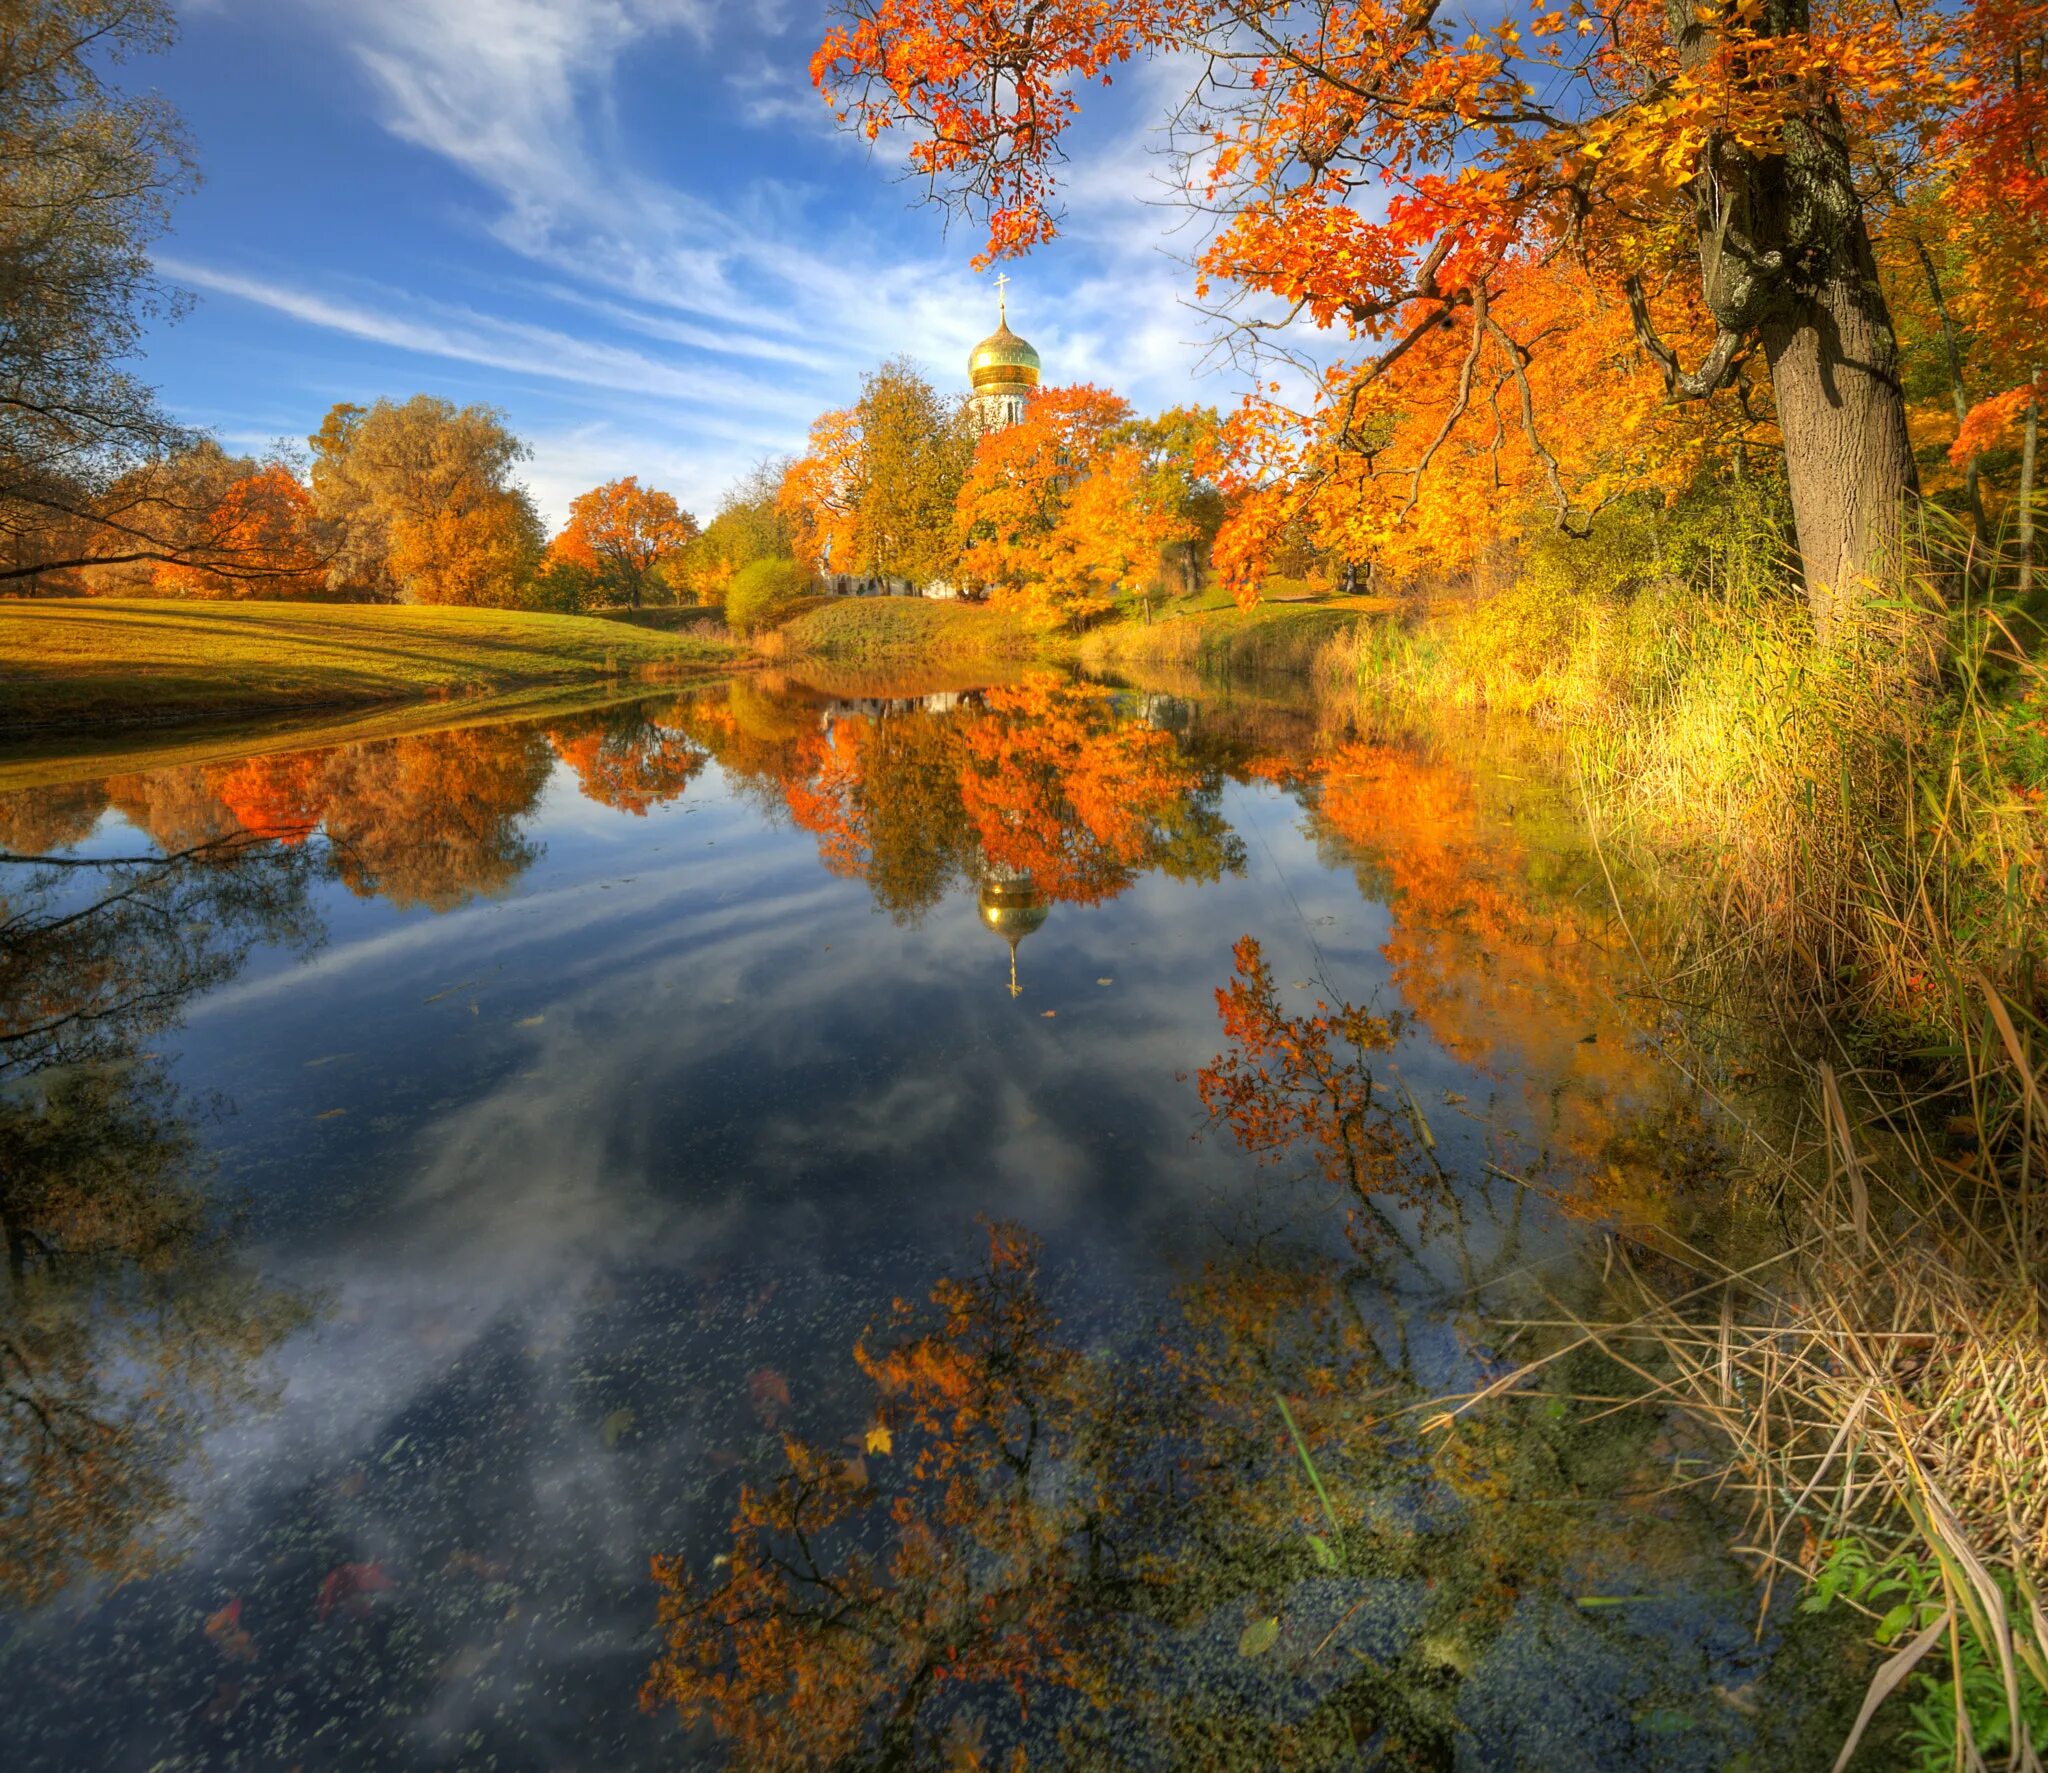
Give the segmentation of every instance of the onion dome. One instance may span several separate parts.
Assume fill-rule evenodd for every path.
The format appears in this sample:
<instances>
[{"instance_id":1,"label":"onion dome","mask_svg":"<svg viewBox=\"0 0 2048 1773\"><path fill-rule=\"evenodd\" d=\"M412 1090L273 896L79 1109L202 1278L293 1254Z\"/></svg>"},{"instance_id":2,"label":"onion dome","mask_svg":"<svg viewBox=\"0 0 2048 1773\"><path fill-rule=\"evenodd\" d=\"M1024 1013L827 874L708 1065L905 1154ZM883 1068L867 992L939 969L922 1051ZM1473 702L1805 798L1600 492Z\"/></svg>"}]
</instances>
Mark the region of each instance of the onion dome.
<instances>
[{"instance_id":1,"label":"onion dome","mask_svg":"<svg viewBox=\"0 0 2048 1773\"><path fill-rule=\"evenodd\" d=\"M1040 381L1041 361L1034 347L1007 326L1006 295L1002 288L1008 278L999 278L999 328L976 347L970 357L970 382L976 393L992 388L1036 387Z\"/></svg>"},{"instance_id":2,"label":"onion dome","mask_svg":"<svg viewBox=\"0 0 2048 1773\"><path fill-rule=\"evenodd\" d=\"M1011 875L1006 873L984 879L978 895L978 917L984 926L1007 941L1011 955L1009 991L1013 997L1021 991L1016 978L1016 950L1021 941L1046 923L1050 907L1028 872Z\"/></svg>"}]
</instances>

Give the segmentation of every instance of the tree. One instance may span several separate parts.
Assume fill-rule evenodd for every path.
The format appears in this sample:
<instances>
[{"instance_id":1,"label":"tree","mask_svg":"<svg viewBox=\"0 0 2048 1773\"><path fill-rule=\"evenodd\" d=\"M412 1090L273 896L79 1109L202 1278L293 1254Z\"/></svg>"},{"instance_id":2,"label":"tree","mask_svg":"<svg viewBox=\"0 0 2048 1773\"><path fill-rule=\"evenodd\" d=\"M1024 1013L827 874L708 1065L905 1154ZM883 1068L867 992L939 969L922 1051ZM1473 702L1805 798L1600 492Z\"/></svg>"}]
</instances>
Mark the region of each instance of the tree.
<instances>
[{"instance_id":1,"label":"tree","mask_svg":"<svg viewBox=\"0 0 2048 1773\"><path fill-rule=\"evenodd\" d=\"M165 560L179 553L148 503L150 475L190 441L125 367L147 322L177 305L152 271L149 244L167 226L170 204L194 179L176 113L157 96L123 96L105 80L108 64L167 47L175 30L168 0L13 0L0 15L0 583L20 586L96 562Z\"/></svg>"},{"instance_id":2,"label":"tree","mask_svg":"<svg viewBox=\"0 0 2048 1773\"><path fill-rule=\"evenodd\" d=\"M480 404L459 409L446 400L420 394L400 405L384 399L367 408L345 402L334 406L312 438L312 499L323 530L330 585L377 599L427 603L510 605L517 603L538 565L544 538L530 498L511 478L513 467L531 452L505 426L503 413Z\"/></svg>"},{"instance_id":3,"label":"tree","mask_svg":"<svg viewBox=\"0 0 2048 1773\"><path fill-rule=\"evenodd\" d=\"M738 633L747 636L776 625L814 591L809 571L792 559L762 558L749 563L735 574L727 590L725 609L727 623Z\"/></svg>"},{"instance_id":4,"label":"tree","mask_svg":"<svg viewBox=\"0 0 2048 1773\"><path fill-rule=\"evenodd\" d=\"M679 582L701 604L722 604L734 574L755 560L791 556L794 540L790 521L781 504L781 492L789 466L783 459L764 460L726 494L711 522L675 562L663 564L662 576Z\"/></svg>"},{"instance_id":5,"label":"tree","mask_svg":"<svg viewBox=\"0 0 2048 1773\"><path fill-rule=\"evenodd\" d=\"M1200 586L1202 573L1225 515L1224 497L1216 481L1220 419L1214 409L1179 407L1127 427L1131 442L1143 453L1148 482L1147 503L1176 519L1176 533L1164 546L1163 571L1176 581L1182 595L1192 595Z\"/></svg>"},{"instance_id":6,"label":"tree","mask_svg":"<svg viewBox=\"0 0 2048 1773\"><path fill-rule=\"evenodd\" d=\"M645 596L662 583L657 572L664 562L678 558L700 531L695 518L681 509L673 494L640 485L637 476L628 476L592 489L571 501L568 523L550 546L550 553L589 572L611 600L637 609Z\"/></svg>"},{"instance_id":7,"label":"tree","mask_svg":"<svg viewBox=\"0 0 2048 1773\"><path fill-rule=\"evenodd\" d=\"M810 425L805 454L787 464L775 502L789 529L793 554L815 572L851 573L864 571L859 511L866 475L865 451L858 410L844 407L822 414Z\"/></svg>"},{"instance_id":8,"label":"tree","mask_svg":"<svg viewBox=\"0 0 2048 1773\"><path fill-rule=\"evenodd\" d=\"M1048 624L1086 620L1107 608L1114 590L1142 566L1149 572L1175 528L1157 499L1139 449L1119 442L1131 414L1126 402L1106 390L1086 385L1036 391L1021 421L983 436L955 503L961 570L971 583L987 587L992 597Z\"/></svg>"},{"instance_id":9,"label":"tree","mask_svg":"<svg viewBox=\"0 0 2048 1773\"><path fill-rule=\"evenodd\" d=\"M1822 640L1896 548L1902 504L1915 487L1890 311L1879 283L1857 175L1868 142L1937 119L1952 96L1942 77L1955 10L1861 0L1747 0L1698 8L1635 0L1605 11L1575 0L1465 31L1429 0L1107 0L1049 0L1022 26L1005 0L855 0L817 52L812 71L830 101L868 133L909 128L912 163L944 198L988 215L988 258L1023 252L1055 232L1055 167L1082 88L1135 59L1184 54L1199 75L1178 114L1188 130L1190 194L1221 218L1199 261L1198 297L1220 284L1240 309L1264 297L1277 312L1243 312L1236 337L1248 342L1297 319L1371 342L1372 354L1322 379L1319 464L1377 449L1347 421L1361 393L1400 374L1420 345L1455 333L1505 394L1500 415L1540 461L1552 452L1528 368L1549 347L1552 316L1522 308L1517 287L1530 268L1575 261L1607 307L1625 306L1640 350L1673 401L1703 400L1769 369L1810 604ZM1587 522L1551 457L1553 520L1576 530ZM1441 409L1446 427L1470 414L1474 376L1461 376Z\"/></svg>"},{"instance_id":10,"label":"tree","mask_svg":"<svg viewBox=\"0 0 2048 1773\"><path fill-rule=\"evenodd\" d=\"M282 464L272 463L232 480L204 518L205 540L188 543L180 558L156 564L152 582L157 593L191 597L274 597L312 590L321 582L324 565L315 550L310 532L313 514L312 498L297 478Z\"/></svg>"},{"instance_id":11,"label":"tree","mask_svg":"<svg viewBox=\"0 0 2048 1773\"><path fill-rule=\"evenodd\" d=\"M862 454L856 503L861 549L858 570L922 587L953 572L957 556L952 513L975 443L963 401L943 399L905 358L892 359L864 378L861 397L855 409Z\"/></svg>"}]
</instances>

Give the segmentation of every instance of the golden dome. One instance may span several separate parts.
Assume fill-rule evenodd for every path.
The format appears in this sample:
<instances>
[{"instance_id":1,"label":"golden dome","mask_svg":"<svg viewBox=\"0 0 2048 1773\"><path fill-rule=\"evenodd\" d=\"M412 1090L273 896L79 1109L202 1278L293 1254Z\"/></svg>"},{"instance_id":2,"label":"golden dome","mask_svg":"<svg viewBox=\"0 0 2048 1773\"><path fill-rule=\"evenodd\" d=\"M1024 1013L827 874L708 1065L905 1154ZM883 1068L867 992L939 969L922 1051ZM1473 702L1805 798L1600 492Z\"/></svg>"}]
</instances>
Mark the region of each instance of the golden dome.
<instances>
[{"instance_id":1,"label":"golden dome","mask_svg":"<svg viewBox=\"0 0 2048 1773\"><path fill-rule=\"evenodd\" d=\"M1029 878L1015 882L987 882L981 889L978 901L978 915L983 925L1013 945L1042 926L1049 916L1049 906Z\"/></svg>"},{"instance_id":2,"label":"golden dome","mask_svg":"<svg viewBox=\"0 0 2048 1773\"><path fill-rule=\"evenodd\" d=\"M1013 998L1022 994L1017 977L1017 949L1020 942L1047 922L1049 906L1028 872L1011 875L993 875L983 881L978 896L978 917L985 927L1005 939L1010 951L1009 993Z\"/></svg>"},{"instance_id":3,"label":"golden dome","mask_svg":"<svg viewBox=\"0 0 2048 1773\"><path fill-rule=\"evenodd\" d=\"M976 347L970 357L970 382L977 392L993 386L1038 386L1042 364L1036 350L1007 326L1006 277L998 277L997 284L999 299L999 328Z\"/></svg>"},{"instance_id":4,"label":"golden dome","mask_svg":"<svg viewBox=\"0 0 2048 1773\"><path fill-rule=\"evenodd\" d=\"M1034 387L1040 382L1041 360L1033 346L1009 329L1006 323L976 347L970 358L970 381L977 392L991 385L1015 384Z\"/></svg>"}]
</instances>

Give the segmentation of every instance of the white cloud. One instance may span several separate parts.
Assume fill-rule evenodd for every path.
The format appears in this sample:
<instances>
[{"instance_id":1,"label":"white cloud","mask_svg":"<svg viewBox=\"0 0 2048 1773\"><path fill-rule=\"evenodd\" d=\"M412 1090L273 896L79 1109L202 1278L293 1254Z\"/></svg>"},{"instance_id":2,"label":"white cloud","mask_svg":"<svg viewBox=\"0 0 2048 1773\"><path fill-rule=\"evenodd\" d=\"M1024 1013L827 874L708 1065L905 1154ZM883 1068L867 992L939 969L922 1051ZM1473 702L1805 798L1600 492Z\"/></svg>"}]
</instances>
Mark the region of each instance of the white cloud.
<instances>
[{"instance_id":1,"label":"white cloud","mask_svg":"<svg viewBox=\"0 0 2048 1773\"><path fill-rule=\"evenodd\" d=\"M378 121L394 135L458 168L479 187L485 233L544 274L531 280L472 278L467 306L221 264L165 263L177 279L343 335L613 398L592 421L536 437L535 490L551 511L566 500L559 487L593 459L731 478L764 453L798 446L809 417L852 396L860 372L889 354L909 353L947 387L993 319L992 291L967 268L979 234L970 222L924 234L908 250L888 211L898 194L882 178L902 144L889 142L864 171L827 144L830 118L810 87L790 6L679 0L310 0L369 80ZM1154 127L1186 76L1167 62L1138 69L1089 125L1067 172L1068 236L1014 271L1011 318L1040 347L1050 380L1108 383L1143 407L1228 398L1221 382L1189 383L1204 354L1204 319L1185 305L1185 258L1198 244L1167 197ZM709 107L734 147L682 172L658 169L633 143L617 99L621 70L655 63L680 104ZM749 143L767 133L821 155L816 180L788 175L788 155L750 155ZM481 310L479 291L496 287L524 313L552 311L553 325Z\"/></svg>"}]
</instances>

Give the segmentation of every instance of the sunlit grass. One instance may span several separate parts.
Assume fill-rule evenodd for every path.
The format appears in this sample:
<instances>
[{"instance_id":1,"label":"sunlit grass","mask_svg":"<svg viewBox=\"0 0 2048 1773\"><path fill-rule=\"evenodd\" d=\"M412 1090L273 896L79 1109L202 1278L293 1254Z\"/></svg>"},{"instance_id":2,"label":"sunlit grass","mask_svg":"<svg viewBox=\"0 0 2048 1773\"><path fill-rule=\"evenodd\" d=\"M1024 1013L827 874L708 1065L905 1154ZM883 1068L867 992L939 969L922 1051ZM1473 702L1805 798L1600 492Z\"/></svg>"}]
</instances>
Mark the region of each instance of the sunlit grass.
<instances>
[{"instance_id":1,"label":"sunlit grass","mask_svg":"<svg viewBox=\"0 0 2048 1773\"><path fill-rule=\"evenodd\" d=\"M837 661L870 662L893 659L933 662L976 656L1020 658L1044 649L1047 641L984 606L912 597L839 598L806 612L761 640L760 648L767 656L789 659L816 657Z\"/></svg>"},{"instance_id":2,"label":"sunlit grass","mask_svg":"<svg viewBox=\"0 0 2048 1773\"><path fill-rule=\"evenodd\" d=\"M624 678L705 666L732 656L731 647L695 635L665 635L603 620L502 610L295 603L232 603L129 600L0 601L0 735L281 714L416 698L497 691L520 685Z\"/></svg>"}]
</instances>

